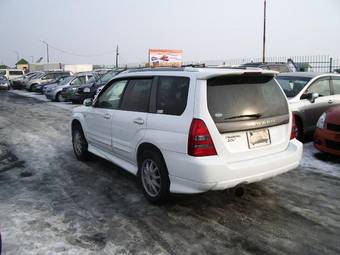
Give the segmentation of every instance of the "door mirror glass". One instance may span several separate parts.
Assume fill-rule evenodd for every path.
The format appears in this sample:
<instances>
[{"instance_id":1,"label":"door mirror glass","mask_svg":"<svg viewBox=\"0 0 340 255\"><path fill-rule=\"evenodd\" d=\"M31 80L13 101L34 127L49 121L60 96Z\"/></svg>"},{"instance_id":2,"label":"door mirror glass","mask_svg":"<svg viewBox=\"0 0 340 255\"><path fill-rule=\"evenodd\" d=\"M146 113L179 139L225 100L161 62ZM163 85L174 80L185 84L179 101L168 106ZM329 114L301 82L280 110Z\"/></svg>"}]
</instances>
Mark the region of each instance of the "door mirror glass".
<instances>
[{"instance_id":1,"label":"door mirror glass","mask_svg":"<svg viewBox=\"0 0 340 255\"><path fill-rule=\"evenodd\" d=\"M92 98L86 98L83 103L83 105L89 107L87 106L92 106L93 101Z\"/></svg>"}]
</instances>

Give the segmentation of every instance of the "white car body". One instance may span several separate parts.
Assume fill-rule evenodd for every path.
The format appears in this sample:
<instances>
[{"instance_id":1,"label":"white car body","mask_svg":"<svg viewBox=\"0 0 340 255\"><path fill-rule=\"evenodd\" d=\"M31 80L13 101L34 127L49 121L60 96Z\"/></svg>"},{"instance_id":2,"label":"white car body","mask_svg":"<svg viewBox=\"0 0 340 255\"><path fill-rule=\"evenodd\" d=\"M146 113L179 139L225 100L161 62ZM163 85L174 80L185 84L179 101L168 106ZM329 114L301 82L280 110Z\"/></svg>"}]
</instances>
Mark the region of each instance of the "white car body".
<instances>
[{"instance_id":1,"label":"white car body","mask_svg":"<svg viewBox=\"0 0 340 255\"><path fill-rule=\"evenodd\" d=\"M247 131L237 131L225 133L220 133L207 107L207 79L215 77L233 75L242 75L246 73L260 73L273 76L275 72L262 70L218 69L204 69L186 68L178 71L152 71L127 72L117 75L114 80L130 77L171 76L186 77L190 79L186 108L180 116L143 112L138 112L98 108L91 106L80 106L73 110L72 122L76 121L80 123L87 141L89 151L114 163L133 174L137 175L138 171L137 157L139 149L143 144L151 144L159 149L163 156L169 174L170 184L170 193L198 193L210 190L222 190L244 184L260 181L294 169L298 166L302 156L303 145L295 139L290 139L292 127L292 116L289 109L289 123L268 127L271 139L271 144L253 149L249 149ZM191 124L194 118L203 120L209 131L218 155L198 157L188 155L188 137ZM104 89L95 100L100 97Z\"/></svg>"},{"instance_id":2,"label":"white car body","mask_svg":"<svg viewBox=\"0 0 340 255\"><path fill-rule=\"evenodd\" d=\"M4 75L10 82L13 79L21 77L25 74L24 73L22 70L16 69L0 69L0 76L1 74Z\"/></svg>"}]
</instances>

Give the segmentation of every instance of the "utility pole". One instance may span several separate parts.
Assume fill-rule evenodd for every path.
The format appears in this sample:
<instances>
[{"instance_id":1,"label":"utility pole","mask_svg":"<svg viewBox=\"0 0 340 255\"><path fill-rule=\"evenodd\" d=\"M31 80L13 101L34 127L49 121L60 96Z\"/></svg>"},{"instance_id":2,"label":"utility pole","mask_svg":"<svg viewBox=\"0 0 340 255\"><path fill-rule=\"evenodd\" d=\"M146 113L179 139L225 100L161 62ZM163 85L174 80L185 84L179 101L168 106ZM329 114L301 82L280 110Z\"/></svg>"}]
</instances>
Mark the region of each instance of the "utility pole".
<instances>
[{"instance_id":1,"label":"utility pole","mask_svg":"<svg viewBox=\"0 0 340 255\"><path fill-rule=\"evenodd\" d=\"M264 20L263 35L263 50L262 61L264 64L266 55L265 49L266 45L266 0L264 0Z\"/></svg>"},{"instance_id":2,"label":"utility pole","mask_svg":"<svg viewBox=\"0 0 340 255\"><path fill-rule=\"evenodd\" d=\"M46 45L47 53L47 61L49 64L49 44L47 42L43 41L41 42L44 43Z\"/></svg>"},{"instance_id":3,"label":"utility pole","mask_svg":"<svg viewBox=\"0 0 340 255\"><path fill-rule=\"evenodd\" d=\"M119 62L118 64L119 52L119 48L117 44L116 51L116 68L118 68Z\"/></svg>"},{"instance_id":4,"label":"utility pole","mask_svg":"<svg viewBox=\"0 0 340 255\"><path fill-rule=\"evenodd\" d=\"M19 61L20 55L18 51L13 50L11 51L15 53L17 58L17 63Z\"/></svg>"}]
</instances>

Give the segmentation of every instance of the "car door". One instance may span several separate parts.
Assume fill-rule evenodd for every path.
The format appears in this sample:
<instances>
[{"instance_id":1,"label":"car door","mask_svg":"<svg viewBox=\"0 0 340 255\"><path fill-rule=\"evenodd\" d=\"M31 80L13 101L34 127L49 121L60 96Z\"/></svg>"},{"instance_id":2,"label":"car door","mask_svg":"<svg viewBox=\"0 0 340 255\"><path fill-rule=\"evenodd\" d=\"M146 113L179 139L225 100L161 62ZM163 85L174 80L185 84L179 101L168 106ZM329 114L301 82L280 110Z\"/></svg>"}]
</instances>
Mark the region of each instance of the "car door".
<instances>
[{"instance_id":1,"label":"car door","mask_svg":"<svg viewBox=\"0 0 340 255\"><path fill-rule=\"evenodd\" d=\"M340 76L333 76L332 79L332 89L333 99L330 100L333 100L333 105L340 105Z\"/></svg>"},{"instance_id":2,"label":"car door","mask_svg":"<svg viewBox=\"0 0 340 255\"><path fill-rule=\"evenodd\" d=\"M120 80L114 82L101 93L95 101L93 105L84 116L85 121L86 125L86 130L88 142L92 145L108 153L112 153L113 149L112 140L111 133L112 135L112 129L113 111L119 107L121 96L123 93L127 84L127 80Z\"/></svg>"},{"instance_id":3,"label":"car door","mask_svg":"<svg viewBox=\"0 0 340 255\"><path fill-rule=\"evenodd\" d=\"M144 136L147 123L147 114L149 110L149 105L151 89L153 82L153 77L144 77L140 78L130 79L127 87L122 99L119 109L114 111L114 117L112 125L112 136L115 155L134 164L134 162L136 147Z\"/></svg>"},{"instance_id":4,"label":"car door","mask_svg":"<svg viewBox=\"0 0 340 255\"><path fill-rule=\"evenodd\" d=\"M305 116L304 127L306 132L314 130L317 122L321 114L333 105L333 97L331 94L330 77L323 77L318 79L311 84L303 94L314 93L318 93L319 97L313 102L307 99L301 99L306 100L304 110Z\"/></svg>"}]
</instances>

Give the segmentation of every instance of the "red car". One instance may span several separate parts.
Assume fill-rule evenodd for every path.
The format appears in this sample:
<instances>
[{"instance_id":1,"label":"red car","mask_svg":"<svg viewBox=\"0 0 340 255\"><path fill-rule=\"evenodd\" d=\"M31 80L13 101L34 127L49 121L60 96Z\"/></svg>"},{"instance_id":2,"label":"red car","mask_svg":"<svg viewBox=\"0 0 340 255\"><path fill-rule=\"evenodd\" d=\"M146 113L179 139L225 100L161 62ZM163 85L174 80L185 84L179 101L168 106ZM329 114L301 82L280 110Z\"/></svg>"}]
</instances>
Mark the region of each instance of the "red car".
<instances>
[{"instance_id":1,"label":"red car","mask_svg":"<svg viewBox=\"0 0 340 255\"><path fill-rule=\"evenodd\" d=\"M340 156L340 106L337 106L330 109L326 112L321 115L317 124L317 127L314 134L314 145L318 150L335 155Z\"/></svg>"}]
</instances>

